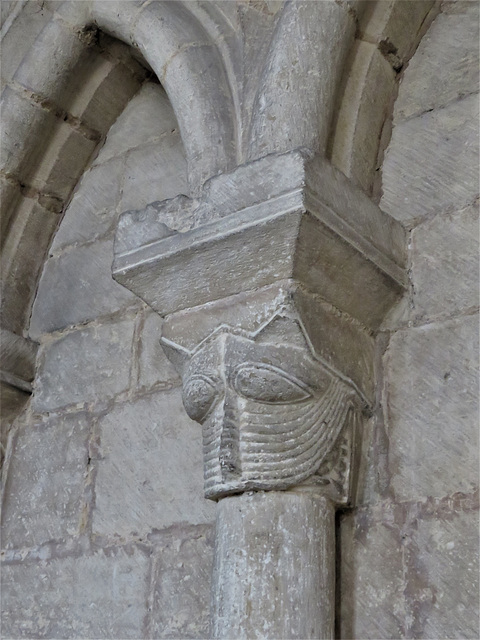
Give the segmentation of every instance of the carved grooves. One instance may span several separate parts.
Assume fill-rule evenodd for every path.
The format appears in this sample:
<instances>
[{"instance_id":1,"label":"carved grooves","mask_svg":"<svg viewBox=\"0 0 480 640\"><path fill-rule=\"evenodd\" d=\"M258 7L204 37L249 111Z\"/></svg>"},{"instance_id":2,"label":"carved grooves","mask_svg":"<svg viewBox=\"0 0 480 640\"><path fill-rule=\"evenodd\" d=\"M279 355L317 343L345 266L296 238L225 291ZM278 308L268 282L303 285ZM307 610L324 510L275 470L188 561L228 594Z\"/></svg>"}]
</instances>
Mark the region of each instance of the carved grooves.
<instances>
[{"instance_id":1,"label":"carved grooves","mask_svg":"<svg viewBox=\"0 0 480 640\"><path fill-rule=\"evenodd\" d=\"M351 404L346 396L351 395L351 389L338 379L334 379L320 401L316 398L312 401L296 405L297 411L285 417L284 407L278 406L268 415L261 413L246 414L244 420L250 423L243 428L241 442L242 474L245 479L270 482L283 481L290 485L296 484L313 475L334 445L343 427Z\"/></svg>"},{"instance_id":2,"label":"carved grooves","mask_svg":"<svg viewBox=\"0 0 480 640\"><path fill-rule=\"evenodd\" d=\"M227 482L238 476L241 470L240 467L239 444L238 421L237 412L232 403L228 401L228 393L225 400L224 419L220 439L220 452L219 459L221 470L222 481Z\"/></svg>"},{"instance_id":3,"label":"carved grooves","mask_svg":"<svg viewBox=\"0 0 480 640\"><path fill-rule=\"evenodd\" d=\"M326 392L320 397L314 397L303 401L275 405L261 402L240 400L242 407L238 405L238 397L229 398L228 392L223 403L219 404L204 425L205 495L219 497L219 493L249 489L282 489L302 482L314 474L333 448L345 424L349 411L353 408L352 389L341 380L337 378L332 380Z\"/></svg>"}]
</instances>

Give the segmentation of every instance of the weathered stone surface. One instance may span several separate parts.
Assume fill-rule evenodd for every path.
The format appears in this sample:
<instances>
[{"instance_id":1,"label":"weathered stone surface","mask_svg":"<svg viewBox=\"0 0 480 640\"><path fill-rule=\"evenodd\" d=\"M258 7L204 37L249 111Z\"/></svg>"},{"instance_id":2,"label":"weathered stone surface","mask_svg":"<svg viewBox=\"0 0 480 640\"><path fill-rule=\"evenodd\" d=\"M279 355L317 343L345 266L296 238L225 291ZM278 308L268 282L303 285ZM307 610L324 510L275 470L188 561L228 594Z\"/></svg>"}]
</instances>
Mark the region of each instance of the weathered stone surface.
<instances>
[{"instance_id":1,"label":"weathered stone surface","mask_svg":"<svg viewBox=\"0 0 480 640\"><path fill-rule=\"evenodd\" d=\"M7 21L10 25L5 34L2 33L2 48L5 53L2 57L1 71L2 83L10 81L23 58L47 22L51 19L54 6L52 2L32 2L23 4L21 11L15 11L18 7L17 0L9 1L1 0L2 27Z\"/></svg>"},{"instance_id":2,"label":"weathered stone surface","mask_svg":"<svg viewBox=\"0 0 480 640\"><path fill-rule=\"evenodd\" d=\"M31 390L30 384L34 377L34 373L37 350L36 344L16 334L10 332L4 329L0 329L0 378L8 383L23 389L27 391Z\"/></svg>"},{"instance_id":3,"label":"weathered stone surface","mask_svg":"<svg viewBox=\"0 0 480 640\"><path fill-rule=\"evenodd\" d=\"M410 63L400 86L399 96L396 102L394 115L396 122L445 105L456 99L478 91L479 87L479 79L478 75L479 57L478 43L479 39L479 5L475 2L469 2L473 10L467 14L458 14L442 13L436 18L423 39Z\"/></svg>"},{"instance_id":4,"label":"weathered stone surface","mask_svg":"<svg viewBox=\"0 0 480 640\"><path fill-rule=\"evenodd\" d=\"M164 347L181 374L183 382L183 403L188 415L203 426L205 495L217 499L230 494L253 490L281 490L301 484L322 486L331 499L345 504L350 501L351 456L347 442L341 450L338 442L351 437L353 422L361 411L362 400L353 384L343 375L329 367L315 354L300 321L278 311L256 334L238 335L238 327L218 329L190 353L176 343L165 342ZM338 477L331 478L332 468L337 466L342 469Z\"/></svg>"},{"instance_id":5,"label":"weathered stone surface","mask_svg":"<svg viewBox=\"0 0 480 640\"><path fill-rule=\"evenodd\" d=\"M143 2L140 0L132 0L128 2L124 2L124 0L110 0L107 4L102 0L92 0L92 11L95 21L107 32L120 39L125 36L125 30L130 30L135 18L138 17L139 8ZM118 21L118 15L122 13L122 20ZM68 7L66 13L68 14L71 12Z\"/></svg>"},{"instance_id":6,"label":"weathered stone surface","mask_svg":"<svg viewBox=\"0 0 480 640\"><path fill-rule=\"evenodd\" d=\"M212 179L194 214L194 227L183 233L174 233L162 223L162 204L154 210L127 212L120 218L113 271L115 279L133 291L162 315L168 314L288 279L292 279L367 326L374 329L397 297L402 284L406 283L405 264L404 230L398 223L383 214L360 189L353 187L343 175L322 158L307 158L300 152L272 156L240 167L231 174ZM273 194L264 200L255 199L257 183L260 194ZM152 237L151 222L160 236ZM137 221L144 230L144 237L138 232ZM224 207L218 206L218 200L229 201ZM169 211L172 203L167 202L163 204Z\"/></svg>"},{"instance_id":7,"label":"weathered stone surface","mask_svg":"<svg viewBox=\"0 0 480 640\"><path fill-rule=\"evenodd\" d=\"M376 42L387 59L376 57L380 67L385 68L415 41L418 23L411 20L429 2L357 2L288 2L284 11L283 2L248 0L241 4L222 2L146 2L142 0L125 3L101 0L54 3L35 0L27 3L17 2L31 15L38 14L38 21L43 24L42 8L53 6L67 22L72 35L86 24L98 24L100 28L133 44L150 63L160 78L164 72L169 85L167 89L178 114L189 155L190 172L200 185L204 179L244 161L251 150L285 148L301 143L321 143L325 132L331 133L331 118L345 79L340 70L344 67L343 51L351 50L354 30L358 24L356 18L373 6L390 17L394 16L391 30L368 32L366 36L372 44L366 47L374 50ZM17 563L6 568L16 572L10 588L12 596L3 596L4 603L8 597L8 626L3 627L6 636L101 638L197 636L210 637L206 625L206 596L208 588L206 572L209 545L188 535L183 548L162 546L156 554L158 565L146 578L145 563L131 566L132 570L119 590L115 571L102 568L115 559L101 554L91 561L86 548L75 547L76 558L42 565L44 579L34 577L22 552L18 550ZM478 629L468 623L460 626L462 614L466 622L476 613L477 605L469 587L458 593L470 576L463 546L457 556L448 554L457 550L461 541L469 537L464 513L444 526L442 516L406 521L403 515L385 513L378 516L371 528L371 547L361 536L355 544L361 556L358 586L355 559L352 563L352 587L344 592L344 603L353 609L356 625L341 629L340 637L444 637L478 637ZM149 520L162 523L163 512L173 523L185 518L185 512L194 511L191 507L193 485L199 491L201 484L199 441L197 437L179 440L172 436L162 452L167 460L152 453L158 450L153 435L146 436L138 425L143 414L154 416L145 424L155 425L161 420L173 422L186 420L179 399L164 404L149 413L146 409L140 412L138 402L129 402L128 416L117 409L120 400L132 399L127 393L113 401L111 387L103 394L101 380L114 387L113 376L118 376L123 385L125 371L116 359L111 357L113 378L105 377L103 368L104 352L100 345L93 366L66 350L57 364L51 363L51 372L56 368L60 387L56 402L70 393L68 376L60 377L73 359L78 369L72 378L76 397L104 395L107 401L102 404L100 436L109 419L106 412L114 409L109 427L112 452L119 451L117 467L112 462L112 457L93 461L97 471L101 465L110 465L102 480L101 489L111 491L115 509L96 521L101 534L94 536L94 545L105 544L104 536L116 535L112 531L120 530L120 535L129 535L132 530L144 532L136 523L147 523L146 532L154 525ZM407 435L400 437L400 446L407 449L409 460L416 454L408 439L414 440L419 453L415 461L415 474L421 474L421 467L426 466L430 483L438 475L442 484L438 492L462 487L465 491L474 476L470 453L464 455L455 438L462 438L467 432L458 426L457 415L463 415L466 384L457 377L452 392L443 393L442 379L437 380L433 374L440 366L435 358L447 355L450 361L474 357L469 353L473 332L461 332L456 340L448 331L440 336L434 350L437 355L433 359L425 328L402 333L391 342L396 348L391 379L385 382L390 391L395 386L394 397L400 398L402 385L406 389L399 412L406 415L402 428ZM457 212L474 198L468 192L462 202L456 202L454 191L463 190L461 180L474 178L478 165L477 158L467 150L470 133L466 126L465 139L447 149L448 162L467 163L467 169L462 173L462 168L452 177L448 170L438 169L438 154L443 148L436 138L420 157L420 170L407 158L406 175L419 173L419 191L428 189L438 198L426 214L427 218L413 233L413 254L412 275L417 293L417 306L424 299L425 308L413 322L435 319L456 312L467 313L469 287L475 287L472 274L466 273L466 261L461 252L471 251L469 239L462 240L470 227L465 222L469 216L466 212L433 220L433 215L446 204L448 210ZM167 183L175 170L173 166L162 173L141 163L142 146L161 141L154 133L161 128L160 115L151 101L148 108L139 101L129 109L131 119L125 125L131 133L119 131L110 160L129 153L128 144L138 145L138 157L129 169L133 185L130 200L136 209L144 194L147 201L161 199L163 191L162 180ZM354 340L355 331L365 336L347 314L325 306L324 315L317 315L316 308L312 303L310 317L317 327L317 343L323 345L321 354L329 365L336 360L339 351L352 362L352 367L365 373L365 378L371 371L370 350L364 359L363 343ZM157 359L159 321L147 314L142 329L142 317L136 319L133 354L140 359L133 364L129 394L154 390L172 382L163 361ZM85 291L73 287L72 295L65 295L84 263L93 263L92 253L85 251L67 276L71 280L64 288L58 287L61 303L53 311L63 320L82 297L83 311L67 322L78 322L78 315L101 322L96 315L121 311L124 303L111 302L111 294L92 266ZM108 203L100 208L85 195L76 202L76 214L70 213L71 235L58 249L65 250L68 244L88 242L106 234L113 219L103 214L111 207ZM6 130L13 131L14 144L20 145L11 151L22 157L20 168L30 170L44 155L46 162L51 157L57 162L53 146L48 148L43 139L57 130L30 121L24 124L20 116L18 129L7 124ZM352 120L365 118L364 140L359 136L353 168L360 171L363 151L370 151L377 139L381 111L380 97L385 98L387 85L379 79L377 83L372 80L371 91L376 100L370 101L360 88L364 111L358 115L352 108ZM389 243L379 245L374 244L387 227L386 219L366 216L366 224L357 206L360 197L353 193L347 198L352 216L340 221L349 234L347 242L370 241L381 252ZM87 88L83 73L77 76L78 100L71 108L77 114L85 115L83 100L97 82L111 93L111 104L117 104L117 93L122 74L102 75L110 65L102 64L92 69L94 77ZM381 469L393 472L399 497L431 490L423 477L414 492L409 484L408 469L409 461L397 464L399 457L395 441L395 433L391 433L391 452L385 445L384 457L391 462ZM360 290L365 286L364 272L341 259L339 263L347 281L351 280L355 302L349 309L361 308L369 311L363 316L369 322L373 314L381 315L378 305L371 303ZM232 325L251 303L251 299L240 292L232 303L228 315L221 308L222 300L209 305L213 318L227 318ZM25 256L24 266L17 271L23 282L31 269L29 260L35 256L38 265L38 243L32 245L31 238L45 237L42 218L37 226L29 227L30 241L16 257ZM61 97L61 69L55 66L55 59L39 56L32 66L40 75L38 86L58 71L59 79L55 81L54 94ZM133 489L148 480L164 472L173 477L171 491L163 495L164 487L155 485L152 491L159 504L140 491L139 500ZM34 38L26 27L24 44L21 30L12 31L9 47L16 61L8 72L12 74ZM448 92L451 87L458 87L472 75L458 64L459 73L447 83L443 82L440 68L424 80L427 87L438 77L439 88ZM186 497L182 508L170 518L170 512L159 503L165 498L168 504L169 495L182 495L177 486L184 487ZM183 325L189 340L203 331L207 334L206 309L196 317L198 322ZM170 203L167 225L193 220ZM252 252L249 243L239 244L225 259L228 268L237 254L244 255ZM323 14L345 16L352 28L344 34L338 22L321 19ZM117 183L105 171L102 178L105 195L117 194ZM35 601L45 622L44 626L36 627L30 604ZM395 186L399 198L411 195L410 183L399 181ZM403 235L394 245L398 264L404 265L402 249L406 246ZM460 32L453 48L448 33L444 43L459 52L467 41ZM103 307L94 294L91 313L88 298L99 280L100 299L110 299ZM443 3L442 10L458 13L458 6L479 6L474 3ZM63 188L62 180L75 180L76 173L59 171L57 185ZM255 184L243 174L241 181L247 191L259 195ZM445 239L440 239L442 223L446 226L445 234L452 234L452 251L445 247ZM102 99L94 103L92 115L102 124ZM183 538L186 526L172 526L172 540ZM264 517L266 541L270 541L278 531L272 533L271 521ZM450 75L455 64L445 59L440 45L438 55ZM178 271L174 271L167 286L182 287ZM55 298L56 280L43 290L52 302ZM227 213L220 195L216 201L218 219ZM328 258L324 263L333 267L322 272L322 277L330 282L334 263ZM427 164L434 164L434 186L429 188ZM65 134L67 123L62 123L59 141L67 144L71 142ZM90 343L96 345L109 340L107 333L98 337L98 344L89 333ZM81 368L85 368L86 390L80 391ZM443 458L437 456L437 439L447 452ZM257 306L263 314L273 299L266 296L266 302ZM191 455L195 460L195 479L189 476ZM42 169L40 187L53 172ZM396 368L397 355L405 366L400 377ZM438 413L446 403L454 418ZM156 589L147 594L142 576ZM414 545L407 546L403 534L412 538L417 534ZM402 154L412 148L411 140L405 139ZM148 609L153 604L153 623L148 625ZM383 497L390 495L387 472ZM258 270L258 256L254 253L252 271ZM129 437L120 434L124 424L129 425ZM286 171L280 181L282 187L289 185ZM117 357L127 362L130 357L121 350ZM313 272L317 267L313 262L306 267L307 274ZM56 42L45 42L45 51L51 51ZM187 42L198 43L209 42L205 47L189 46ZM90 213L81 216L82 199ZM330 176L320 190L323 194L331 183ZM135 618L125 631L122 620ZM422 143L422 125L414 135ZM30 138L26 143L19 139L15 131ZM349 322L352 329L347 341L345 327ZM183 567L176 567L177 554L184 563ZM421 332L426 341L411 339ZM237 555L228 560L241 562L245 559ZM98 192L94 196L100 205L103 195ZM266 200L276 192L265 189ZM276 259L280 247L276 246L271 255ZM450 464L453 468L449 480L445 479ZM255 305L261 299L262 292L257 290ZM218 254L213 254L211 265L217 264ZM296 570L295 579L301 581L304 576ZM431 326L430 336L439 330L438 326ZM47 335L42 342L52 344L52 338ZM379 470L372 464L372 474L380 475ZM223 186L229 181L229 175L223 174ZM434 453L435 465L429 455L429 446ZM476 553L473 539L469 556ZM182 52L168 61L169 53ZM399 554L403 554L403 565L398 565ZM273 242L273 237L266 233L266 242ZM129 135L133 141L138 131L137 142L128 143ZM302 528L294 521L294 533ZM439 299L448 298L444 309ZM455 276L460 282L453 292ZM403 570L403 583L396 580ZM191 294L191 288L185 287L185 296ZM132 596L131 600L123 596L126 590ZM234 216L239 207L228 209ZM350 377L350 372L339 366L343 373ZM395 181L401 169L392 173ZM256 538L257 552L262 539ZM132 557L125 553L125 560L129 563ZM465 534L454 538L456 530ZM427 206L420 193L421 206ZM273 210L277 204L273 199L270 203ZM351 193L341 187L340 194ZM236 544L235 552L245 547ZM37 169L23 175L33 176ZM145 463L145 475L139 471ZM206 221L210 212L203 210ZM435 87L430 86L427 92L434 92ZM204 282L211 283L211 277L206 277ZM8 196L13 203L17 196ZM168 18L162 23L158 16ZM111 62L119 72L114 58ZM445 266L447 274L439 273ZM85 552L88 562L80 556ZM104 159L99 155L99 167ZM138 160L138 172L133 166ZM156 359L159 371L154 371ZM278 11L274 20L270 15ZM180 224L175 229L184 231ZM347 586L342 579L341 588ZM232 201L239 203L236 195ZM89 117L90 126L95 122ZM474 15L472 23L479 19ZM473 127L479 127L475 119Z\"/></svg>"},{"instance_id":8,"label":"weathered stone surface","mask_svg":"<svg viewBox=\"0 0 480 640\"><path fill-rule=\"evenodd\" d=\"M107 139L94 164L101 164L110 158L124 153L135 147L141 146L165 135L178 131L178 125L171 105L161 85L148 82L143 86L136 96L131 100L109 131Z\"/></svg>"},{"instance_id":9,"label":"weathered stone surface","mask_svg":"<svg viewBox=\"0 0 480 640\"><path fill-rule=\"evenodd\" d=\"M52 19L48 22L37 38L29 54L23 59L14 76L15 83L42 97L48 97L58 104L62 102L68 77L79 63L91 64L93 55L82 38L68 25L64 21ZM55 60L55 64L51 64L51 60Z\"/></svg>"},{"instance_id":10,"label":"weathered stone surface","mask_svg":"<svg viewBox=\"0 0 480 640\"><path fill-rule=\"evenodd\" d=\"M140 45L140 49L148 52L148 60L166 90L177 113L189 162L189 176L192 184L197 188L209 177L234 166L236 145L235 134L234 96L224 64L219 52L220 44L209 20L205 21L203 11L199 21L192 16L200 6L191 8L180 3L154 3L142 5L141 10L131 29L131 38Z\"/></svg>"},{"instance_id":11,"label":"weathered stone surface","mask_svg":"<svg viewBox=\"0 0 480 640\"><path fill-rule=\"evenodd\" d=\"M380 207L397 219L406 222L420 220L428 214L459 208L473 201L479 192L478 167L478 123L479 101L478 95L472 95L442 108L398 124L394 128L391 142L387 150L383 167L383 196Z\"/></svg>"},{"instance_id":12,"label":"weathered stone surface","mask_svg":"<svg viewBox=\"0 0 480 640\"><path fill-rule=\"evenodd\" d=\"M8 86L2 93L1 100L2 113L9 113L9 127L2 127L0 153L2 169L6 172L15 174L18 178L25 179L29 174L31 169L42 154L40 148L25 158L21 152L27 147L29 138L38 137L40 129L47 137L51 136L59 121L54 114L31 102Z\"/></svg>"},{"instance_id":13,"label":"weathered stone surface","mask_svg":"<svg viewBox=\"0 0 480 640\"><path fill-rule=\"evenodd\" d=\"M0 425L0 468L2 467L5 455L9 447L10 437L13 422L24 408L30 397L30 393L23 391L17 387L0 380L0 402L1 406Z\"/></svg>"},{"instance_id":14,"label":"weathered stone surface","mask_svg":"<svg viewBox=\"0 0 480 640\"><path fill-rule=\"evenodd\" d=\"M0 24L3 26L5 22L9 16L11 12L12 7L15 5L15 0L5 0L1 3L0 10Z\"/></svg>"},{"instance_id":15,"label":"weathered stone surface","mask_svg":"<svg viewBox=\"0 0 480 640\"><path fill-rule=\"evenodd\" d=\"M479 9L477 3L473 2L470 0L443 0L441 7L442 13L447 14L454 14L471 15L473 19L478 16Z\"/></svg>"},{"instance_id":16,"label":"weathered stone surface","mask_svg":"<svg viewBox=\"0 0 480 640\"><path fill-rule=\"evenodd\" d=\"M450 498L402 504L384 503L373 509L368 508L342 515L340 522L339 559L340 610L338 618L340 637L351 638L477 638L479 632L478 603L478 493L474 495L455 494Z\"/></svg>"},{"instance_id":17,"label":"weathered stone surface","mask_svg":"<svg viewBox=\"0 0 480 640\"><path fill-rule=\"evenodd\" d=\"M154 566L154 586L150 633L152 638L209 638L210 585L213 560L213 549L214 537L212 529L198 528L190 531L186 534L180 531L158 551Z\"/></svg>"},{"instance_id":18,"label":"weathered stone surface","mask_svg":"<svg viewBox=\"0 0 480 640\"><path fill-rule=\"evenodd\" d=\"M14 215L17 208L22 197L20 186L18 183L12 180L8 180L1 176L0 179L0 248L3 249L6 243L7 234L10 226L10 222L14 219Z\"/></svg>"},{"instance_id":19,"label":"weathered stone surface","mask_svg":"<svg viewBox=\"0 0 480 640\"><path fill-rule=\"evenodd\" d=\"M127 638L136 639L144 637L143 622L146 610L148 558L135 548L119 549L114 548L91 555L52 560L47 562L7 565L2 568L2 606L3 610L2 631L5 638L39 637L54 638Z\"/></svg>"},{"instance_id":20,"label":"weathered stone surface","mask_svg":"<svg viewBox=\"0 0 480 640\"><path fill-rule=\"evenodd\" d=\"M186 175L187 166L182 143L179 133L171 133L163 137L160 141L139 147L128 152L126 162L125 177L120 205L120 211L141 208L153 201L172 198L180 194L188 194L189 190Z\"/></svg>"},{"instance_id":21,"label":"weathered stone surface","mask_svg":"<svg viewBox=\"0 0 480 640\"><path fill-rule=\"evenodd\" d=\"M85 415L80 413L64 417L56 416L48 421L22 425L15 437L13 452L9 466L2 518L2 548L34 547L50 540L57 540L78 534L82 512L85 475L87 470L89 423Z\"/></svg>"},{"instance_id":22,"label":"weathered stone surface","mask_svg":"<svg viewBox=\"0 0 480 640\"><path fill-rule=\"evenodd\" d=\"M370 42L357 41L351 54L353 62L342 100L336 127L332 155L332 163L341 169L367 192L371 186L377 165L379 141L379 135L374 135L374 132L380 132L387 115L395 83L395 73L388 61L383 57L376 46Z\"/></svg>"},{"instance_id":23,"label":"weathered stone surface","mask_svg":"<svg viewBox=\"0 0 480 640\"><path fill-rule=\"evenodd\" d=\"M387 431L389 439L389 468L392 489L399 500L419 499L424 496L443 496L458 491L469 493L478 483L478 314L442 323L398 331L392 337L385 361L386 391L383 402L387 412Z\"/></svg>"},{"instance_id":24,"label":"weathered stone surface","mask_svg":"<svg viewBox=\"0 0 480 640\"><path fill-rule=\"evenodd\" d=\"M38 269L43 261L58 221L58 215L46 209L31 198L23 198L19 204L16 212L15 219L9 229L1 257L2 285L2 303L0 313L3 327L21 335L28 320L38 279ZM21 260L15 258L22 256Z\"/></svg>"},{"instance_id":25,"label":"weathered stone surface","mask_svg":"<svg viewBox=\"0 0 480 640\"><path fill-rule=\"evenodd\" d=\"M479 302L479 273L475 266L479 253L479 225L478 202L458 212L448 215L438 216L416 227L412 234L412 259L411 276L414 288L411 317L415 320L450 314L477 306Z\"/></svg>"},{"instance_id":26,"label":"weathered stone surface","mask_svg":"<svg viewBox=\"0 0 480 640\"><path fill-rule=\"evenodd\" d=\"M51 251L55 252L70 244L81 244L103 235L113 227L116 220L116 213L121 191L124 169L124 158L110 160L100 165L95 166L84 174L68 207L53 242Z\"/></svg>"},{"instance_id":27,"label":"weathered stone surface","mask_svg":"<svg viewBox=\"0 0 480 640\"><path fill-rule=\"evenodd\" d=\"M135 297L124 288L118 285L111 279L111 264L113 256L113 239L107 239L73 249L59 256L47 260L39 285L30 323L30 335L34 338L48 332L61 329L69 325L76 325L96 318L101 315L110 314L137 302Z\"/></svg>"},{"instance_id":28,"label":"weathered stone surface","mask_svg":"<svg viewBox=\"0 0 480 640\"><path fill-rule=\"evenodd\" d=\"M218 506L214 569L212 583L212 621L211 638L238 638L245 640L258 636L269 639L287 638L304 639L334 638L334 596L335 572L334 507L329 500L312 492L305 493L268 491L247 493L223 499Z\"/></svg>"},{"instance_id":29,"label":"weathered stone surface","mask_svg":"<svg viewBox=\"0 0 480 640\"><path fill-rule=\"evenodd\" d=\"M102 53L97 50L73 70L74 77L67 90L62 92L62 106L80 120L88 127L105 135L111 126L140 87L147 71L130 56L131 49L117 41L112 43L111 39L103 34L99 34L99 48ZM123 50L123 55L117 55L116 49ZM83 88L79 96L79 86Z\"/></svg>"},{"instance_id":30,"label":"weathered stone surface","mask_svg":"<svg viewBox=\"0 0 480 640\"><path fill-rule=\"evenodd\" d=\"M340 553L339 564L340 610L337 618L340 632L339 637L346 638L404 638L405 613L404 592L403 542L401 530L402 524L402 513L398 521L392 513L386 518L376 521L368 512L363 510L342 515L337 546Z\"/></svg>"},{"instance_id":31,"label":"weathered stone surface","mask_svg":"<svg viewBox=\"0 0 480 640\"><path fill-rule=\"evenodd\" d=\"M182 406L180 389L175 389L116 406L99 424L100 456L97 461L96 500L93 518L93 530L95 534L112 537L117 536L146 535L153 527L157 529L184 522L195 524L211 522L214 516L214 505L203 498L201 428L187 417Z\"/></svg>"},{"instance_id":32,"label":"weathered stone surface","mask_svg":"<svg viewBox=\"0 0 480 640\"><path fill-rule=\"evenodd\" d=\"M244 122L250 122L260 80L275 28L282 13L283 5L283 0L272 0L257 2L247 2L223 3L217 3L215 7L210 7L212 12L219 9L226 16L228 23L235 26L235 30L231 36L230 48L236 53L233 58L237 78L243 85L241 108ZM249 128L244 126L242 133L242 144L245 149L248 144Z\"/></svg>"},{"instance_id":33,"label":"weathered stone surface","mask_svg":"<svg viewBox=\"0 0 480 640\"><path fill-rule=\"evenodd\" d=\"M158 314L149 310L146 314L140 338L139 355L139 375L138 384L140 388L147 389L155 385L181 385L181 380L178 374L166 356L160 341L163 320Z\"/></svg>"},{"instance_id":34,"label":"weathered stone surface","mask_svg":"<svg viewBox=\"0 0 480 640\"><path fill-rule=\"evenodd\" d=\"M44 137L45 143L37 145L42 149L41 157L37 164L31 164L30 173L25 176L27 181L30 181L33 187L39 190L44 191L64 202L69 196L75 184L80 177L95 149L98 141L85 136L77 130L62 122L57 128L49 145Z\"/></svg>"},{"instance_id":35,"label":"weathered stone surface","mask_svg":"<svg viewBox=\"0 0 480 640\"><path fill-rule=\"evenodd\" d=\"M411 52L411 48L417 41L426 16L434 4L433 0L424 0L388 2L371 2L360 0L357 4L360 11L359 29L363 39L378 43L392 64L395 64L395 59L400 66Z\"/></svg>"},{"instance_id":36,"label":"weathered stone surface","mask_svg":"<svg viewBox=\"0 0 480 640\"><path fill-rule=\"evenodd\" d=\"M439 510L428 517L419 517L414 520L407 535L411 539L405 556L407 567L407 585L406 592L411 624L409 637L434 639L441 638L465 638L472 639L480 637L480 623L478 609L479 591L478 540L478 500L477 507L474 511Z\"/></svg>"},{"instance_id":37,"label":"weathered stone surface","mask_svg":"<svg viewBox=\"0 0 480 640\"><path fill-rule=\"evenodd\" d=\"M44 345L40 361L33 401L33 406L36 412L50 411L56 408L70 404L103 402L128 388L133 334L133 320L123 320L117 322L93 327L83 330L74 331L53 342L48 342Z\"/></svg>"},{"instance_id":38,"label":"weathered stone surface","mask_svg":"<svg viewBox=\"0 0 480 640\"><path fill-rule=\"evenodd\" d=\"M55 114L55 110L40 105L38 101L28 98L20 89L17 93L9 85L2 93L1 104L3 113L9 113L8 126L2 127L1 146L1 164L4 171L12 174L23 183L63 200L68 196L95 148L97 141L86 137ZM43 142L32 149L30 153L25 153L31 139Z\"/></svg>"},{"instance_id":39,"label":"weathered stone surface","mask_svg":"<svg viewBox=\"0 0 480 640\"><path fill-rule=\"evenodd\" d=\"M55 107L59 107L75 117L94 132L106 133L110 125L122 110L128 100L138 89L147 71L132 58L126 45L115 43L107 36L99 33L89 24L87 7L78 3L64 2L51 5L56 9L54 19L49 21L36 39L31 49L22 61L14 76L14 82ZM119 62L120 56L114 53L123 50L123 61Z\"/></svg>"},{"instance_id":40,"label":"weathered stone surface","mask_svg":"<svg viewBox=\"0 0 480 640\"><path fill-rule=\"evenodd\" d=\"M336 77L345 62L345 56L353 43L355 28L354 17L339 3L325 2L301 2L294 4L286 3L277 23L260 81L250 131L249 160L277 152L284 152L292 148L304 146L315 150L324 151L336 97L334 87ZM309 82L303 81L308 76Z\"/></svg>"}]
</instances>

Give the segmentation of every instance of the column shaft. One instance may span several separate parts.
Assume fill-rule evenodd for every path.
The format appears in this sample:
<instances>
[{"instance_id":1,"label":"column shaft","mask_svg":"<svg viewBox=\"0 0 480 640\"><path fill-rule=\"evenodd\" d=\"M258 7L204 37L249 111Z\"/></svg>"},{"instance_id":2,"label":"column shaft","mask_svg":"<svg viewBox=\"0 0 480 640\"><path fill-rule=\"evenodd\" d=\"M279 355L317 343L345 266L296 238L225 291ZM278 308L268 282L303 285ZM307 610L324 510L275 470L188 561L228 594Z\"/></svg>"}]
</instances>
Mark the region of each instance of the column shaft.
<instances>
[{"instance_id":1,"label":"column shaft","mask_svg":"<svg viewBox=\"0 0 480 640\"><path fill-rule=\"evenodd\" d=\"M331 639L334 635L335 561L335 541L334 506L329 499L312 492L277 491L240 494L219 500L217 516L216 544L212 591L212 637L218 639L250 639L255 638L276 639Z\"/></svg>"}]
</instances>

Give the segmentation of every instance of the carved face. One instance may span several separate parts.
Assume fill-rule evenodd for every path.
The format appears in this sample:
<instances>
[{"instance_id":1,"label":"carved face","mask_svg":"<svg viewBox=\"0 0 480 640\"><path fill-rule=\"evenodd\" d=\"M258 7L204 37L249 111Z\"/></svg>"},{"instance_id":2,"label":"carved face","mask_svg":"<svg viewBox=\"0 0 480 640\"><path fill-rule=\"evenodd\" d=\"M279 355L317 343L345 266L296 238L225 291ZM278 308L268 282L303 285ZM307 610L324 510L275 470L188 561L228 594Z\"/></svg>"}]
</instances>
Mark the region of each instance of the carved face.
<instances>
[{"instance_id":1,"label":"carved face","mask_svg":"<svg viewBox=\"0 0 480 640\"><path fill-rule=\"evenodd\" d=\"M351 406L352 387L312 358L308 348L286 344L258 343L244 337L227 333L213 338L191 357L183 376L183 398L185 409L190 417L203 425L205 488L206 497L214 498L249 489L284 489L302 482L316 471L335 443Z\"/></svg>"}]
</instances>

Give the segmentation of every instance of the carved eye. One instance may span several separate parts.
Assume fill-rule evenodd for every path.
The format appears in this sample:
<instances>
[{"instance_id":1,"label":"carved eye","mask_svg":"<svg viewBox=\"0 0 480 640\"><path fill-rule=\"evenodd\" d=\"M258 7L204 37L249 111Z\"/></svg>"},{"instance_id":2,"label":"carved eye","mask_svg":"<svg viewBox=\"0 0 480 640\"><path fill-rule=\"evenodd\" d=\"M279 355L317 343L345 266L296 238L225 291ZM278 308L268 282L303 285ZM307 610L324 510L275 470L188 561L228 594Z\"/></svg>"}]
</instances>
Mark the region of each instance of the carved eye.
<instances>
[{"instance_id":1,"label":"carved eye","mask_svg":"<svg viewBox=\"0 0 480 640\"><path fill-rule=\"evenodd\" d=\"M260 402L274 404L282 404L298 402L312 396L303 384L289 376L284 372L272 366L260 364L245 364L237 368L233 384L236 391L241 395L247 398Z\"/></svg>"},{"instance_id":2,"label":"carved eye","mask_svg":"<svg viewBox=\"0 0 480 640\"><path fill-rule=\"evenodd\" d=\"M215 380L203 375L194 375L184 384L183 391L183 403L186 411L190 418L198 422L200 422L205 419L217 396L217 386Z\"/></svg>"}]
</instances>

